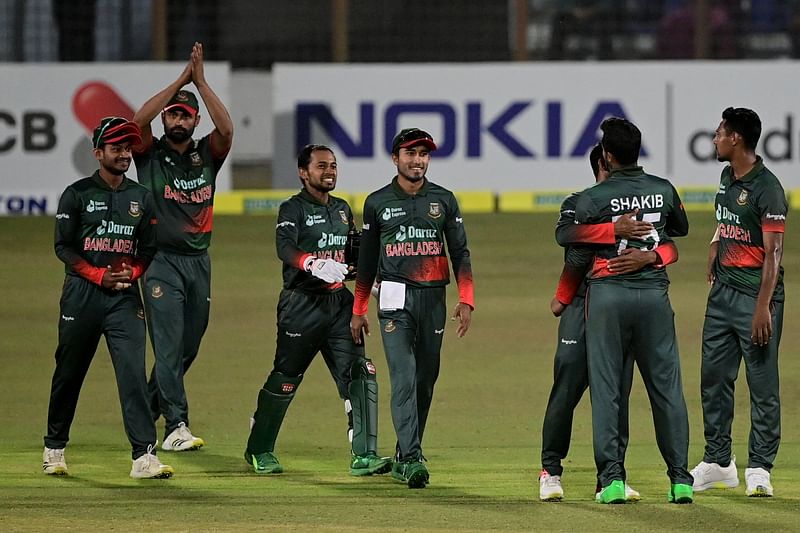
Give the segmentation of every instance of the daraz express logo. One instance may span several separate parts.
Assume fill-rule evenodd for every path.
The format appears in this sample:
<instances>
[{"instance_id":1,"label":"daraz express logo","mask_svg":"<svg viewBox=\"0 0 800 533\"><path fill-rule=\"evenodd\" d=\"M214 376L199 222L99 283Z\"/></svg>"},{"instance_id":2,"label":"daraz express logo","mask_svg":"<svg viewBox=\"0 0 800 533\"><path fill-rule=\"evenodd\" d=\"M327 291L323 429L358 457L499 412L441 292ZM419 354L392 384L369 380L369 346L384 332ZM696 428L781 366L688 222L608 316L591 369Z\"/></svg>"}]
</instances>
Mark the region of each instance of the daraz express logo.
<instances>
[{"instance_id":1,"label":"daraz express logo","mask_svg":"<svg viewBox=\"0 0 800 533\"><path fill-rule=\"evenodd\" d=\"M332 233L328 234L323 231L317 244L318 248L322 249L328 246L344 246L347 241L347 235L337 235Z\"/></svg>"},{"instance_id":2,"label":"daraz express logo","mask_svg":"<svg viewBox=\"0 0 800 533\"><path fill-rule=\"evenodd\" d=\"M102 220L95 233L99 236L107 233L112 234L118 234L132 236L134 233L135 226L118 224L112 221Z\"/></svg>"}]
</instances>

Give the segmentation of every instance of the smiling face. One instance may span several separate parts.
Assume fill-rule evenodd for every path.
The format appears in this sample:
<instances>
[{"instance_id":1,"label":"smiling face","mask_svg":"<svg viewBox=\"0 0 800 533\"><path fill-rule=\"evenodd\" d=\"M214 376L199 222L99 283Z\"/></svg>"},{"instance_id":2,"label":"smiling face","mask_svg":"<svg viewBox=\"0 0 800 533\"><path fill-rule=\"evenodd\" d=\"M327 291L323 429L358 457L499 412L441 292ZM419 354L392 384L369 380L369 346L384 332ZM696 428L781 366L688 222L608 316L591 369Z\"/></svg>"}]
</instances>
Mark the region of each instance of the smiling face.
<instances>
[{"instance_id":1,"label":"smiling face","mask_svg":"<svg viewBox=\"0 0 800 533\"><path fill-rule=\"evenodd\" d=\"M116 176L123 175L128 169L132 160L132 146L130 142L126 142L121 144L108 144L94 150L95 156L101 167L109 173Z\"/></svg>"},{"instance_id":2,"label":"smiling face","mask_svg":"<svg viewBox=\"0 0 800 533\"><path fill-rule=\"evenodd\" d=\"M310 192L327 193L335 189L337 178L337 164L335 155L331 152L325 149L319 149L311 152L309 164L305 167L299 168L299 175L304 184L305 188Z\"/></svg>"},{"instance_id":3,"label":"smiling face","mask_svg":"<svg viewBox=\"0 0 800 533\"><path fill-rule=\"evenodd\" d=\"M418 145L399 149L398 153L392 155L392 159L397 168L398 176L411 182L418 182L424 178L430 161L430 149L423 143Z\"/></svg>"}]
</instances>

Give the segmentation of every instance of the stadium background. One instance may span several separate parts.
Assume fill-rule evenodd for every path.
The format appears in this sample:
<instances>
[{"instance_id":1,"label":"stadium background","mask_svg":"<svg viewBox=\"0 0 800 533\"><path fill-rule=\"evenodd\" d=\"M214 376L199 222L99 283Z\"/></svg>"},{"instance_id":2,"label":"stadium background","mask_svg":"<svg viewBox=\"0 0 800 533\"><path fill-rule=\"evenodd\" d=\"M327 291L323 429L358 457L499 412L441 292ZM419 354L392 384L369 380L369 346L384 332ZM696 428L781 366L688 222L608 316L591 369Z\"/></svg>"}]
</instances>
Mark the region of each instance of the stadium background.
<instances>
[{"instance_id":1,"label":"stadium background","mask_svg":"<svg viewBox=\"0 0 800 533\"><path fill-rule=\"evenodd\" d=\"M132 107L176 77L192 41L204 41L213 74L236 121L235 149L229 167L229 191L219 193L220 209L263 216L218 216L212 250L215 266L213 318L201 354L186 383L193 402L193 425L210 443L201 453L167 456L179 474L165 485L141 484L127 478L129 463L109 357L101 346L83 391L68 453L72 475L60 481L43 477L39 469L63 267L52 254L52 220L48 217L0 217L0 245L4 266L0 282L0 364L0 529L17 532L48 529L201 531L312 528L323 531L486 530L591 531L623 527L628 531L708 530L791 531L800 505L800 430L797 425L800 329L792 309L799 296L800 243L791 212L786 236L787 310L781 357L784 436L775 471L776 499L753 502L740 490L701 495L692 508L667 506L664 468L655 444L647 399L638 376L634 385L628 472L645 499L640 504L607 509L593 504L594 473L588 400L579 405L565 483L567 503L553 506L536 503L540 425L549 386L557 322L546 309L560 269L562 251L553 243L552 231L565 180L591 181L584 157L562 158L563 167L581 170L573 176L547 176L544 184L515 192L509 209L487 175L485 190L456 190L471 212L466 221L475 263L478 307L470 334L460 341L448 327L440 381L425 443L434 482L426 491L411 492L387 479L354 479L346 476L347 444L341 431L344 417L323 363L315 362L289 415L277 447L288 473L269 479L249 475L241 456L249 412L272 359L280 266L274 257L274 208L287 191L275 190L274 141L283 131L272 122L274 72L281 68L342 69L413 69L420 61L440 68L509 69L565 69L575 75L590 71L598 84L580 92L590 99L617 68L629 71L633 83L636 69L710 68L726 70L725 79L696 94L712 100L707 127L713 129L732 94L740 105L767 100L782 108L769 127L790 135L774 139L793 159L780 178L792 184L798 151L794 117L797 2L785 1L603 1L469 1L307 0L256 2L84 1L0 0L0 162L0 214L41 214L24 183L50 175L59 188L80 176L73 152L85 128L71 108L74 90L97 78L111 84L130 71L132 79L117 86ZM702 271L714 220L708 205L721 165L710 161L707 172L691 177L707 184L696 192L690 237L679 241L680 261L669 269L691 426L690 462L702 455L702 424L699 401L699 349L706 290ZM52 111L59 138L67 145L43 171L30 172L48 155L25 150L25 111ZM381 395L381 450L394 446L388 407L388 377L378 334L371 335L368 347L378 366ZM743 371L737 391L734 450L741 459L746 455L748 403ZM740 90L753 66L781 71L780 84L765 80L765 90ZM337 108L336 117L354 139L360 129ZM388 180L392 167L383 159L375 187ZM331 90L324 76L318 81L322 97ZM342 165L339 182L346 184L349 166ZM354 208L365 191L351 191ZM36 147L47 135L28 139ZM695 112L677 109L679 119ZM432 171L447 161L434 159Z\"/></svg>"}]
</instances>

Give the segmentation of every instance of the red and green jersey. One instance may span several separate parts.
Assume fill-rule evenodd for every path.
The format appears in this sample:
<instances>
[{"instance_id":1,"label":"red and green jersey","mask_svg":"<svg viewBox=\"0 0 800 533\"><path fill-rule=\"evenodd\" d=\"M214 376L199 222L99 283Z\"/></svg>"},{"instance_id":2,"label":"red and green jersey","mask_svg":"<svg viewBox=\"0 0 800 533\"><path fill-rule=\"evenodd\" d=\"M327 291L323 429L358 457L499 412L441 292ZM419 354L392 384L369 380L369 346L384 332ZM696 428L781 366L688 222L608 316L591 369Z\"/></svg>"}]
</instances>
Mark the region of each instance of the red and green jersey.
<instances>
[{"instance_id":1,"label":"red and green jersey","mask_svg":"<svg viewBox=\"0 0 800 533\"><path fill-rule=\"evenodd\" d=\"M330 196L327 204L322 204L304 189L281 204L276 225L276 244L277 254L283 263L283 288L288 289L298 289L315 293L332 291L343 287L342 283L328 284L306 271L304 267L310 258L332 259L341 263L345 262L344 253L349 231L355 228L352 212L348 203L341 198Z\"/></svg>"},{"instance_id":2,"label":"red and green jersey","mask_svg":"<svg viewBox=\"0 0 800 533\"><path fill-rule=\"evenodd\" d=\"M452 265L459 291L459 301L474 307L473 281L470 257L463 221L455 196L448 190L427 180L416 194L408 195L399 187L396 176L390 184L370 194L364 204L363 225L356 283L354 313L360 315L366 314L372 285L376 276L382 281L394 281L417 287L435 287L448 285L450 278L450 268L448 264L446 246L449 251Z\"/></svg>"},{"instance_id":3,"label":"red and green jersey","mask_svg":"<svg viewBox=\"0 0 800 533\"><path fill-rule=\"evenodd\" d=\"M56 217L54 247L56 255L64 264L67 275L80 276L98 285L102 284L103 274L108 266L117 271L124 262L133 268L133 279L139 278L155 255L155 213L152 195L146 188L129 179L124 177L120 185L114 190L96 173L68 186L60 198Z\"/></svg>"},{"instance_id":4,"label":"red and green jersey","mask_svg":"<svg viewBox=\"0 0 800 533\"><path fill-rule=\"evenodd\" d=\"M719 246L714 265L716 280L757 298L760 287L762 268L765 256L763 237L764 232L784 232L788 206L783 187L776 176L764 166L760 155L753 169L740 179L734 179L731 167L727 166L722 172L719 189L715 198L715 213L719 235ZM784 297L783 268L780 267L773 299L782 302Z\"/></svg>"},{"instance_id":5,"label":"red and green jersey","mask_svg":"<svg viewBox=\"0 0 800 533\"><path fill-rule=\"evenodd\" d=\"M575 220L575 209L580 193L572 193L562 203L556 229L556 240L560 245L565 247L564 258L564 264L556 292L556 299L565 305L569 305L575 296L584 297L586 290L585 276L590 272L597 246L616 244L613 222L606 222L595 224L577 224ZM662 268L676 261L678 256L677 249L672 241L662 241L655 251L658 256L658 260L653 266L657 268Z\"/></svg>"},{"instance_id":6,"label":"red and green jersey","mask_svg":"<svg viewBox=\"0 0 800 533\"><path fill-rule=\"evenodd\" d=\"M178 254L200 254L210 246L212 227L216 176L228 153L214 154L210 134L197 141L193 140L183 155L171 149L165 138L153 139L146 151L133 153L139 182L151 190L154 196L158 221L157 242L158 248Z\"/></svg>"},{"instance_id":7,"label":"red and green jersey","mask_svg":"<svg viewBox=\"0 0 800 533\"><path fill-rule=\"evenodd\" d=\"M676 190L668 180L647 174L637 165L614 170L606 180L590 187L579 194L575 209L575 221L579 224L595 224L614 221L621 215L638 210L637 218L652 223L654 227L650 234L640 240L615 239L614 243L597 246L589 282L605 282L622 283L632 287L651 287L656 284L666 286L669 282L666 270L654 264L636 272L625 274L613 274L607 269L608 260L617 256L624 248L633 247L644 250L654 250L674 236L685 236L688 232L689 224L682 203Z\"/></svg>"}]
</instances>

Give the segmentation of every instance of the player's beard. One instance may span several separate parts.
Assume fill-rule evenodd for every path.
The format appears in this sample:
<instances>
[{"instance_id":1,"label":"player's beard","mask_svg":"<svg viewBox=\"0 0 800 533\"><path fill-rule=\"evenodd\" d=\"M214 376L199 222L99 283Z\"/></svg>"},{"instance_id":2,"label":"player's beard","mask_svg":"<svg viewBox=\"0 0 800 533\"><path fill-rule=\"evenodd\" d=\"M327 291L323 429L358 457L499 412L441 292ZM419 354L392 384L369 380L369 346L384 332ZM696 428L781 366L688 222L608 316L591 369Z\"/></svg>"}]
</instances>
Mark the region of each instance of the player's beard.
<instances>
[{"instance_id":1,"label":"player's beard","mask_svg":"<svg viewBox=\"0 0 800 533\"><path fill-rule=\"evenodd\" d=\"M308 184L312 189L322 193L327 193L334 190L336 185L336 180L334 179L331 185L321 181L318 183L312 183L309 179Z\"/></svg>"},{"instance_id":2,"label":"player's beard","mask_svg":"<svg viewBox=\"0 0 800 533\"><path fill-rule=\"evenodd\" d=\"M102 165L104 169L110 174L117 176L123 175L129 169L130 165L130 158L124 162L115 159L110 165L103 163Z\"/></svg>"},{"instance_id":3,"label":"player's beard","mask_svg":"<svg viewBox=\"0 0 800 533\"><path fill-rule=\"evenodd\" d=\"M427 168L421 168L421 172L417 172L417 169L408 167L404 173L398 167L398 172L408 181L414 183L424 180Z\"/></svg>"},{"instance_id":4,"label":"player's beard","mask_svg":"<svg viewBox=\"0 0 800 533\"><path fill-rule=\"evenodd\" d=\"M166 137L171 141L176 144L181 144L192 138L195 128L188 129L178 126L166 130Z\"/></svg>"}]
</instances>

